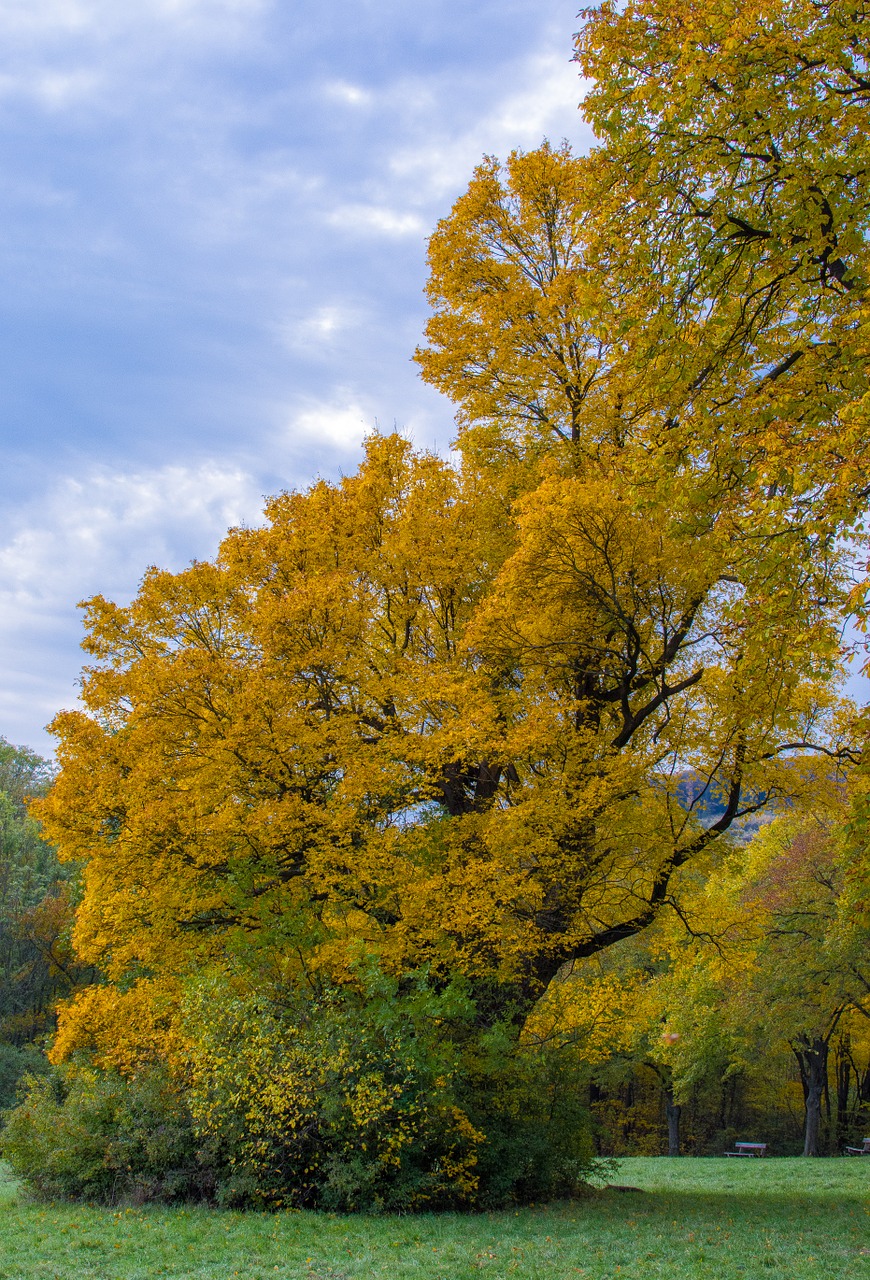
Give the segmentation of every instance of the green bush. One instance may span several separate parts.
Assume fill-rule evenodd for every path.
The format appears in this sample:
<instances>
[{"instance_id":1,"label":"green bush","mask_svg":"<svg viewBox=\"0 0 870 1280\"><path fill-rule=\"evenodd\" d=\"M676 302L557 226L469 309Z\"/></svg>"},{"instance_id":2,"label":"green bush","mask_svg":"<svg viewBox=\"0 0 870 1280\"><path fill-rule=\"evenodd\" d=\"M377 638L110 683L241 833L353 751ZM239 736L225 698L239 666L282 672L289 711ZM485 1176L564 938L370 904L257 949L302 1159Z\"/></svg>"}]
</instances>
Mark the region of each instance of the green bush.
<instances>
[{"instance_id":1,"label":"green bush","mask_svg":"<svg viewBox=\"0 0 870 1280\"><path fill-rule=\"evenodd\" d=\"M490 1207L575 1194L595 1164L579 1069L568 1055L517 1047L515 1030L499 1026L480 1031L473 1002L459 983L435 990L421 973L399 981L370 968L360 975L363 989L329 989L313 999L280 1009L260 997L221 1002L207 987L199 987L189 1010L197 1033L190 1104L201 1133L210 1137L234 1172L221 1191L222 1198L353 1211Z\"/></svg>"},{"instance_id":2,"label":"green bush","mask_svg":"<svg viewBox=\"0 0 870 1280\"><path fill-rule=\"evenodd\" d=\"M469 1021L472 1007L456 987L436 994L418 977L401 984L371 971L365 976L366 990L332 989L282 1008L262 997L218 999L219 988L200 985L189 1002L189 1025L196 1030L189 1100L196 1124L222 1154L230 1171L218 1191L222 1202L317 1207L342 1211L435 1208L473 1203L477 1188L476 1153L483 1140L456 1103L457 1050L453 1031Z\"/></svg>"},{"instance_id":3,"label":"green bush","mask_svg":"<svg viewBox=\"0 0 870 1280\"><path fill-rule=\"evenodd\" d=\"M484 1133L486 1139L479 1150L478 1171L479 1181L475 1207L489 1209L516 1203L540 1202L577 1195L596 1168L590 1116L587 1104L588 1084L586 1068L569 1047L516 1046L511 1028L497 1026L475 1040L469 1048L462 1103L472 1123Z\"/></svg>"},{"instance_id":4,"label":"green bush","mask_svg":"<svg viewBox=\"0 0 870 1280\"><path fill-rule=\"evenodd\" d=\"M8 1114L0 1152L40 1196L103 1202L208 1199L224 1205L398 1212L452 1208L488 1208L576 1193L594 1163L578 1071L567 1056L519 1046L510 1027L479 1028L475 1005L460 983L435 988L423 973L393 980L370 966L357 974L355 984L316 993L231 994L225 981L199 979L190 992L185 1016L193 1042L183 1083L156 1066L130 1080L80 1063L28 1081L26 1098Z\"/></svg>"},{"instance_id":5,"label":"green bush","mask_svg":"<svg viewBox=\"0 0 870 1280\"><path fill-rule=\"evenodd\" d=\"M208 1196L214 1183L210 1162L198 1149L189 1111L161 1069L154 1068L131 1082L114 1073L77 1065L42 1076L30 1075L24 1099L7 1115L5 1128L0 1136L0 1154L42 1199L61 1198L107 1203L186 1200Z\"/></svg>"}]
</instances>

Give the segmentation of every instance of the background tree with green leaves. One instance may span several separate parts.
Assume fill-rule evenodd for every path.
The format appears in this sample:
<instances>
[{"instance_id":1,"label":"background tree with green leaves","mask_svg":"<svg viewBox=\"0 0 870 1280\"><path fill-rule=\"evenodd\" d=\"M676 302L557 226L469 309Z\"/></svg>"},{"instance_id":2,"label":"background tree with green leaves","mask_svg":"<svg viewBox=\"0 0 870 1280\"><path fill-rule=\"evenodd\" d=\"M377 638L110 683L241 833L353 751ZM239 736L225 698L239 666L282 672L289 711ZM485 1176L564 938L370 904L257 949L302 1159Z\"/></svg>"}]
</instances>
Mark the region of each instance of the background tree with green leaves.
<instances>
[{"instance_id":1,"label":"background tree with green leaves","mask_svg":"<svg viewBox=\"0 0 870 1280\"><path fill-rule=\"evenodd\" d=\"M34 752L0 739L0 1107L14 1102L16 1081L25 1069L44 1069L43 1042L55 1025L55 1005L60 998L68 995L89 973L74 954L70 939L75 901L75 868L61 865L54 849L43 837L37 822L28 814L28 801L45 794L53 779L53 768Z\"/></svg>"}]
</instances>

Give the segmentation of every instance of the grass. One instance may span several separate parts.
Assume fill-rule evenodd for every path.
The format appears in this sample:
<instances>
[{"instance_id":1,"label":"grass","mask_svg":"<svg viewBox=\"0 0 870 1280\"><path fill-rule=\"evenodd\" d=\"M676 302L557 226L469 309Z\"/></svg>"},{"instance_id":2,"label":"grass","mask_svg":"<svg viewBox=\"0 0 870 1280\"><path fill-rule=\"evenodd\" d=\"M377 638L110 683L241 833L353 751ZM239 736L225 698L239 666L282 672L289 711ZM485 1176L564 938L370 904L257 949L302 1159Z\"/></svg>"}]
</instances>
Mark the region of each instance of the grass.
<instances>
[{"instance_id":1,"label":"grass","mask_svg":"<svg viewBox=\"0 0 870 1280\"><path fill-rule=\"evenodd\" d=\"M613 1181L641 1188L640 1192L601 1191L582 1201L487 1215L423 1215L404 1217L349 1217L306 1213L256 1214L199 1209L105 1209L33 1203L11 1179L0 1182L0 1280L152 1280L156 1277L198 1280L463 1280L484 1276L522 1280L658 1280L755 1280L778 1277L800 1280L870 1279L870 1160L754 1160L634 1158L621 1161Z\"/></svg>"}]
</instances>

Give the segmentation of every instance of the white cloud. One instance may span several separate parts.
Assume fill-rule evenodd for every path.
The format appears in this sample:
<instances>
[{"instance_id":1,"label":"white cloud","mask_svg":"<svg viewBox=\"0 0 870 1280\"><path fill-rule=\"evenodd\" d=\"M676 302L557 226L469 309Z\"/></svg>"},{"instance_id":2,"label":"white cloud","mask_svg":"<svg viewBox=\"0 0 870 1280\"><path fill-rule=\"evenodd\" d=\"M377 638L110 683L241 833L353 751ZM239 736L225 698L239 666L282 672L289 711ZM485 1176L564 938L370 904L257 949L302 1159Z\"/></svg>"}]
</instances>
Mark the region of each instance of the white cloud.
<instances>
[{"instance_id":1,"label":"white cloud","mask_svg":"<svg viewBox=\"0 0 870 1280\"><path fill-rule=\"evenodd\" d=\"M326 216L329 224L345 232L380 235L392 238L423 235L426 229L426 223L420 216L414 213L381 205L369 205L360 203L341 205Z\"/></svg>"},{"instance_id":2,"label":"white cloud","mask_svg":"<svg viewBox=\"0 0 870 1280\"><path fill-rule=\"evenodd\" d=\"M130 595L148 564L156 562L177 567L195 554L211 555L227 527L255 518L261 504L252 478L240 469L206 463L196 467L174 465L129 475L98 467L84 477L68 478L10 517L8 538L0 547L0 637L26 629L36 618L68 612L84 594L100 591Z\"/></svg>"},{"instance_id":3,"label":"white cloud","mask_svg":"<svg viewBox=\"0 0 870 1280\"><path fill-rule=\"evenodd\" d=\"M45 724L59 708L73 705L81 660L69 643L69 636L82 630L75 608L80 599L99 593L124 602L132 597L145 570L152 562L177 571L193 557L212 557L222 536L230 526L257 520L263 504L255 481L244 470L208 462L195 466L174 465L130 474L97 467L84 476L68 478L7 518L8 537L0 545L0 669L5 673L0 692L0 721L4 735L14 741L26 741L43 751L52 748L47 738L34 735L34 722Z\"/></svg>"},{"instance_id":4,"label":"white cloud","mask_svg":"<svg viewBox=\"0 0 870 1280\"><path fill-rule=\"evenodd\" d=\"M323 94L330 99L352 107L368 107L375 101L375 95L369 90L361 86L344 81L328 81L323 86Z\"/></svg>"},{"instance_id":5,"label":"white cloud","mask_svg":"<svg viewBox=\"0 0 870 1280\"><path fill-rule=\"evenodd\" d=\"M235 49L258 37L260 16L271 8L275 0L135 0L134 4L120 0L0 0L0 98L33 102L50 112L84 104L97 104L116 114L119 104L131 94L149 95L174 64L201 58L206 49L229 46Z\"/></svg>"},{"instance_id":6,"label":"white cloud","mask_svg":"<svg viewBox=\"0 0 870 1280\"><path fill-rule=\"evenodd\" d=\"M348 312L339 307L333 306L325 306L320 308L308 318L304 323L307 330L320 338L330 337L338 331L349 326L351 322Z\"/></svg>"},{"instance_id":7,"label":"white cloud","mask_svg":"<svg viewBox=\"0 0 870 1280\"><path fill-rule=\"evenodd\" d=\"M75 32L99 25L111 16L112 9L116 7L107 0L102 4L97 0L42 0L38 4L30 0L1 0L0 5L0 29L5 35L46 33L50 34Z\"/></svg>"},{"instance_id":8,"label":"white cloud","mask_svg":"<svg viewBox=\"0 0 870 1280\"><path fill-rule=\"evenodd\" d=\"M491 136L498 141L498 149L520 146L532 146L555 125L563 124L568 115L579 123L578 106L583 93L583 85L576 65L562 52L547 52L530 58L526 67L526 83L517 91L510 94L491 111L475 132Z\"/></svg>"},{"instance_id":9,"label":"white cloud","mask_svg":"<svg viewBox=\"0 0 870 1280\"><path fill-rule=\"evenodd\" d=\"M46 69L19 71L15 74L0 73L0 98L20 97L33 101L49 110L63 109L79 101L91 98L99 94L107 83L104 74L91 70L78 70L66 71Z\"/></svg>"},{"instance_id":10,"label":"white cloud","mask_svg":"<svg viewBox=\"0 0 870 1280\"><path fill-rule=\"evenodd\" d=\"M285 439L294 446L308 447L312 444L323 443L334 448L345 450L359 447L364 437L373 430L376 424L374 415L352 392L339 390L333 399L328 401L310 401L295 412L287 424Z\"/></svg>"},{"instance_id":11,"label":"white cloud","mask_svg":"<svg viewBox=\"0 0 870 1280\"><path fill-rule=\"evenodd\" d=\"M547 136L558 143L564 135L571 137L578 149L577 136L588 145L592 140L592 134L579 115L578 105L585 89L576 65L568 60L567 52L547 52L532 54L512 81L512 88L469 128L455 135L433 133L431 116L421 119L420 139L398 148L391 158L390 169L393 175L407 185L411 202L423 203L440 198L465 186L473 169L485 154L507 155L511 150L534 148Z\"/></svg>"},{"instance_id":12,"label":"white cloud","mask_svg":"<svg viewBox=\"0 0 870 1280\"><path fill-rule=\"evenodd\" d=\"M117 0L0 0L0 31L6 36L56 37L81 33L95 33L101 36L149 22L189 25L192 21L213 26L229 20L237 21L257 14L264 8L264 0L138 0L134 3L121 3Z\"/></svg>"},{"instance_id":13,"label":"white cloud","mask_svg":"<svg viewBox=\"0 0 870 1280\"><path fill-rule=\"evenodd\" d=\"M323 305L306 315L294 318L278 326L283 343L289 350L311 356L331 352L338 338L358 328L364 318L364 312L359 308L337 303Z\"/></svg>"}]
</instances>

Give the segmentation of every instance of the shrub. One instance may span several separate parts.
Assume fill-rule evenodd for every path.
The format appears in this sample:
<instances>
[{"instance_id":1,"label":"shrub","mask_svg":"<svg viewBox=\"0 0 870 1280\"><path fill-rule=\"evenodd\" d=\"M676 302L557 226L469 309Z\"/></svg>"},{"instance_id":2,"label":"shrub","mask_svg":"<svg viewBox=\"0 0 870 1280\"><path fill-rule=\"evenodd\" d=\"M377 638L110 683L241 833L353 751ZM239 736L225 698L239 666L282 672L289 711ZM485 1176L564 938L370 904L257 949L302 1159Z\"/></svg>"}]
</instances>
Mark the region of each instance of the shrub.
<instances>
[{"instance_id":1,"label":"shrub","mask_svg":"<svg viewBox=\"0 0 870 1280\"><path fill-rule=\"evenodd\" d=\"M207 987L200 987L190 1006L190 1024L197 1027L190 1104L198 1127L221 1149L234 1176L224 1183L222 1195L277 1205L306 1205L339 1210L402 1211L439 1208L487 1207L575 1194L595 1163L578 1067L567 1055L516 1046L516 1030L502 1025L480 1031L473 1002L458 982L438 990L421 973L399 981L370 968L360 975L363 989L333 989L284 1010L260 997L220 1002Z\"/></svg>"},{"instance_id":2,"label":"shrub","mask_svg":"<svg viewBox=\"0 0 870 1280\"><path fill-rule=\"evenodd\" d=\"M588 1106L588 1080L585 1066L569 1046L547 1047L515 1044L512 1028L496 1026L477 1039L470 1048L462 1101L472 1123L483 1132L486 1141L480 1146L477 1170L479 1182L475 1207L489 1209L516 1203L538 1202L578 1195L597 1165Z\"/></svg>"},{"instance_id":3,"label":"shrub","mask_svg":"<svg viewBox=\"0 0 870 1280\"><path fill-rule=\"evenodd\" d=\"M579 1070L567 1055L516 1044L516 1031L508 1026L480 1027L476 1007L461 983L435 986L423 972L393 979L369 964L350 983L303 996L301 992L232 992L225 979L200 977L191 987L184 1014L191 1047L182 1080L156 1064L128 1076L79 1062L29 1080L26 1097L8 1116L0 1151L39 1195L105 1202L208 1198L225 1205L395 1212L448 1208L485 1208L575 1193L593 1165L587 1116L580 1104Z\"/></svg>"},{"instance_id":4,"label":"shrub","mask_svg":"<svg viewBox=\"0 0 870 1280\"><path fill-rule=\"evenodd\" d=\"M477 1192L477 1150L484 1138L455 1102L458 1055L448 1025L467 1022L471 1007L455 987L437 995L419 977L401 985L379 974L369 973L364 994L348 989L331 989L308 1001L294 999L290 1009L256 996L219 1001L209 986L200 986L189 1005L190 1026L197 1026L189 1101L197 1125L224 1156L230 1172L218 1193L225 1202L252 1201L273 1206L313 1206L336 1210L398 1211L472 1204Z\"/></svg>"},{"instance_id":5,"label":"shrub","mask_svg":"<svg viewBox=\"0 0 870 1280\"><path fill-rule=\"evenodd\" d=\"M81 1065L71 1065L42 1076L29 1076L24 1100L7 1115L6 1126L0 1138L0 1153L41 1198L63 1198L111 1203L126 1200L141 1203L149 1200L172 1201L202 1197L210 1192L212 1175L208 1161L198 1149L189 1111L162 1069L155 1067L133 1079Z\"/></svg>"}]
</instances>

